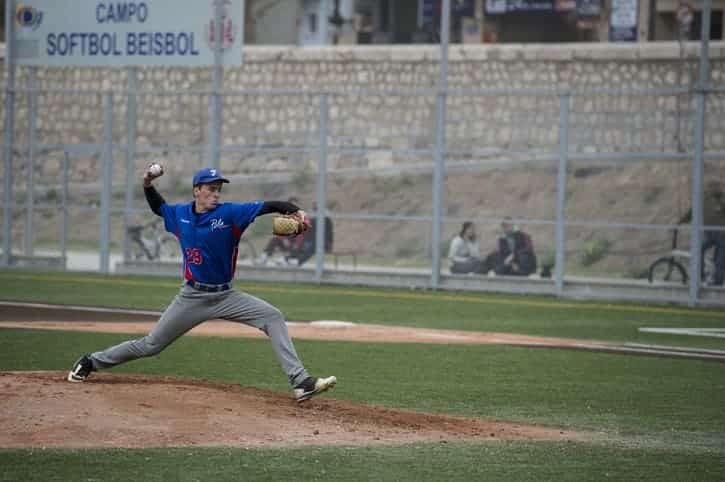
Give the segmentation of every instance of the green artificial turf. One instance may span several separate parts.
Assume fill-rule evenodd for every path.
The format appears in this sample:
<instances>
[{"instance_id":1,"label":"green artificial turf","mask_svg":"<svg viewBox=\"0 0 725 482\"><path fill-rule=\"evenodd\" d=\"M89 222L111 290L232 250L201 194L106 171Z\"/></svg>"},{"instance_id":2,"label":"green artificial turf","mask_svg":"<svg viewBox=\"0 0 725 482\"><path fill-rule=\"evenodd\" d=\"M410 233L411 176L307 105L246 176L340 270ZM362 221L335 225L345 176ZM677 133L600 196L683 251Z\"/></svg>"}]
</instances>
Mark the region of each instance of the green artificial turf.
<instances>
[{"instance_id":1,"label":"green artificial turf","mask_svg":"<svg viewBox=\"0 0 725 482\"><path fill-rule=\"evenodd\" d=\"M0 480L144 481L179 480L389 480L393 481L546 480L725 480L725 367L723 363L525 347L370 343L294 340L298 351L311 373L338 376L339 385L325 397L396 408L461 416L541 424L589 433L589 442L505 442L445 443L359 447L312 447L289 449L198 448L86 450L0 449ZM715 310L691 310L679 307L567 302L541 297L519 297L464 293L438 293L320 286L240 283L236 285L279 306L290 319L342 319L371 323L483 331L500 331L606 340L722 347L720 340L638 334L637 326L724 327L725 313ZM111 371L200 378L282 391L290 389L266 339L185 336L156 357L134 361ZM2 299L162 310L178 290L179 282L171 279L0 271L0 295ZM77 356L134 337L130 335L76 332L0 329L0 370L68 370Z\"/></svg>"},{"instance_id":2,"label":"green artificial turf","mask_svg":"<svg viewBox=\"0 0 725 482\"><path fill-rule=\"evenodd\" d=\"M538 423L581 430L603 431L611 435L624 434L669 435L675 433L692 433L705 440L722 433L725 421L725 363L667 359L562 350L534 349L488 345L476 346L304 341L296 339L295 346L310 372L322 375L335 374L341 383L329 396L372 404L445 414ZM282 391L289 387L266 339L199 337L186 336L155 357L136 361L117 367L113 371L203 378ZM79 354L97 350L124 341L132 336L92 333L3 329L0 341L0 370L68 370Z\"/></svg>"},{"instance_id":3,"label":"green artificial turf","mask_svg":"<svg viewBox=\"0 0 725 482\"><path fill-rule=\"evenodd\" d=\"M236 287L262 298L279 307L289 320L345 320L367 323L478 331L490 331L597 340L711 348L725 350L725 338L694 337L638 332L639 327L670 327L725 328L725 310L705 309L691 309L680 307L564 301L542 297L377 289L267 283L237 283ZM67 273L43 273L0 271L0 299L63 304L163 310L180 288L180 283L177 279L144 277L120 277Z\"/></svg>"},{"instance_id":4,"label":"green artificial turf","mask_svg":"<svg viewBox=\"0 0 725 482\"><path fill-rule=\"evenodd\" d=\"M725 466L720 455L709 453L686 453L664 448L620 448L604 445L561 443L523 443L502 442L477 444L423 444L396 446L290 449L284 450L202 449L195 448L130 450L75 450L71 451L31 450L0 451L0 481L101 481L105 482L148 481L267 481L271 482L294 481L457 481L466 482L482 480L513 481L661 481L715 481L725 479Z\"/></svg>"}]
</instances>

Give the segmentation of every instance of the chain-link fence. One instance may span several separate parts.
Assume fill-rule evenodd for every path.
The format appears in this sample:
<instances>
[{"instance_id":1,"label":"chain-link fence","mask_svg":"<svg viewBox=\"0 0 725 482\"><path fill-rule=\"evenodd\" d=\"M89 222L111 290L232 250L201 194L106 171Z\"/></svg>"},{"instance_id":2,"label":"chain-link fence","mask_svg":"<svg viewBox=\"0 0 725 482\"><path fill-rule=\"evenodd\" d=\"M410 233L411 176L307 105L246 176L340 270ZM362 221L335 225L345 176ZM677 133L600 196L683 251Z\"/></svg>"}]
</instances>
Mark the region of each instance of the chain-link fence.
<instances>
[{"instance_id":1,"label":"chain-link fence","mask_svg":"<svg viewBox=\"0 0 725 482\"><path fill-rule=\"evenodd\" d=\"M717 302L722 291L705 277L692 294L688 279L650 280L653 262L671 252L672 230L679 227L679 245L687 250L692 233L723 232L722 224L694 232L688 224L678 226L693 201L693 176L702 177L705 186L725 178L724 88L693 89L691 85L643 88L415 88L393 89L353 88L228 88L218 93L203 87L210 82L206 69L180 73L179 69L109 70L97 87L78 89L72 84L99 78L82 70L19 68L17 86L7 104L14 108L13 151L3 170L7 202L2 216L11 234L3 239L7 264L37 263L103 271L179 273L181 259L154 222L143 197L141 176L150 159L162 161L167 170L157 185L168 202L188 202L194 170L215 162L232 181L223 194L230 201L298 198L302 207L333 224L334 245L319 249L303 266L292 265L279 253L263 256L271 236L270 219L260 218L243 237L239 276L257 279L284 279L457 289L461 288L596 297L618 296L664 301ZM503 217L531 236L537 258L537 270L526 276L502 275L495 265ZM449 271L449 244L467 220L474 223L480 257L487 267L469 275ZM210 106L215 96L221 100L222 117L217 138L211 135ZM706 123L698 130L698 97ZM694 170L699 149L703 173ZM692 269L686 257L682 269ZM439 215L433 199L440 199ZM446 126L439 136L436 125Z\"/></svg>"}]
</instances>

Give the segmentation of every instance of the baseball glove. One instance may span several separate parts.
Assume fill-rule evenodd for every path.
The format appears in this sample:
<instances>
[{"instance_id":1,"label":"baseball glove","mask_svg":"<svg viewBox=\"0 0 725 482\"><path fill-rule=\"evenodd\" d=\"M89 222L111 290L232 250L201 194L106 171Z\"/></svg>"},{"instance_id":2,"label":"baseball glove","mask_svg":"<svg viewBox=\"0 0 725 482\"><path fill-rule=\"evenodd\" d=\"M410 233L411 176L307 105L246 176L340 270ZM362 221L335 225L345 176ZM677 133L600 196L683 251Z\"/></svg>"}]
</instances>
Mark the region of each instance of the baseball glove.
<instances>
[{"instance_id":1,"label":"baseball glove","mask_svg":"<svg viewBox=\"0 0 725 482\"><path fill-rule=\"evenodd\" d=\"M299 235L307 230L309 226L309 222L304 211L298 211L290 215L277 216L273 218L273 234L285 236Z\"/></svg>"}]
</instances>

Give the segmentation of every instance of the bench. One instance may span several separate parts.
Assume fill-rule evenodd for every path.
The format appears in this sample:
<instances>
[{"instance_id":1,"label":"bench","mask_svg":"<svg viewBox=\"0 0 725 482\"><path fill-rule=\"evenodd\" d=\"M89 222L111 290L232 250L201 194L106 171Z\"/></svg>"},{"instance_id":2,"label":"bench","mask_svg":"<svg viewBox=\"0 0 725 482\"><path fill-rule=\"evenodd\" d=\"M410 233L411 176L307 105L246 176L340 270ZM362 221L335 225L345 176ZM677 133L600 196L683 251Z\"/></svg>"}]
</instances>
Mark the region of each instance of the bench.
<instances>
[{"instance_id":1,"label":"bench","mask_svg":"<svg viewBox=\"0 0 725 482\"><path fill-rule=\"evenodd\" d=\"M337 271L338 267L338 259L342 257L351 257L353 264L353 269L356 270L357 266L357 260L358 252L353 250L334 250L328 254L333 256L334 263L334 267Z\"/></svg>"}]
</instances>

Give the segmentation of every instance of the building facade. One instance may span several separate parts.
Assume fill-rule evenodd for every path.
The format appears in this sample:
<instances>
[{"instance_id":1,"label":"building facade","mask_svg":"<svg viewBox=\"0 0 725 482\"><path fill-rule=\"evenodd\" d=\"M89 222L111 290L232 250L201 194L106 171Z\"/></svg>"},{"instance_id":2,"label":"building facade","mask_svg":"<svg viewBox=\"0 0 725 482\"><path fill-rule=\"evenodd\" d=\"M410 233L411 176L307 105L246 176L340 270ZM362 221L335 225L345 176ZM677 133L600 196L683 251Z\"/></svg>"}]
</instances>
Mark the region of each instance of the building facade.
<instances>
[{"instance_id":1,"label":"building facade","mask_svg":"<svg viewBox=\"0 0 725 482\"><path fill-rule=\"evenodd\" d=\"M701 1L686 0L451 0L451 15L450 42L455 43L523 43L589 42L640 42L686 40L699 40L701 31ZM439 43L440 17L442 0L248 0L248 42L254 44L341 45ZM710 40L725 39L723 20L725 0L712 0Z\"/></svg>"},{"instance_id":2,"label":"building facade","mask_svg":"<svg viewBox=\"0 0 725 482\"><path fill-rule=\"evenodd\" d=\"M534 43L563 42L638 42L688 40L699 40L701 35L701 0L451 0L451 43ZM330 45L438 43L439 37L441 0L245 0L245 40L247 44L266 45ZM724 12L725 0L712 0L710 40L721 40L725 38ZM0 42L4 41L5 0L0 0Z\"/></svg>"}]
</instances>

